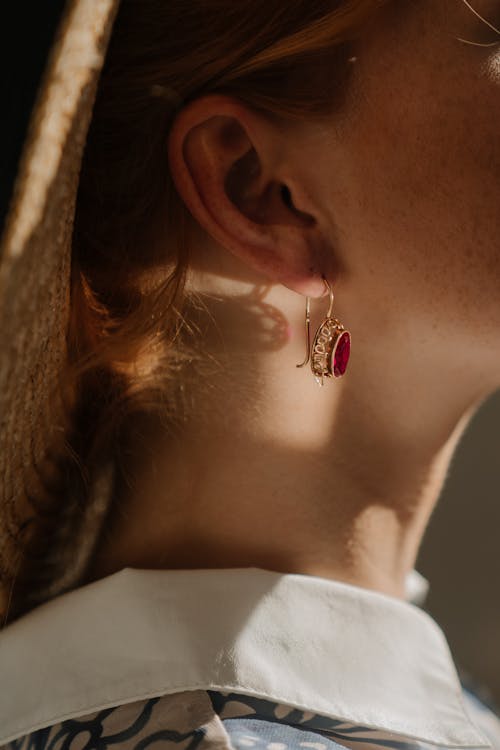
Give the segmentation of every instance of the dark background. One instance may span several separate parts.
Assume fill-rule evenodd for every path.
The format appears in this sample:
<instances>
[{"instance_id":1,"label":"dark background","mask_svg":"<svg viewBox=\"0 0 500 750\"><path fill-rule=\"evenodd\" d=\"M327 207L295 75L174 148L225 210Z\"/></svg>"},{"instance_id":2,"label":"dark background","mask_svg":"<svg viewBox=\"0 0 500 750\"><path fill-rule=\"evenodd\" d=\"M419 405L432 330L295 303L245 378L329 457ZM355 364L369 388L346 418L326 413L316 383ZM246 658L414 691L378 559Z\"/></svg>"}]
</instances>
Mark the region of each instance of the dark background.
<instances>
[{"instance_id":1,"label":"dark background","mask_svg":"<svg viewBox=\"0 0 500 750\"><path fill-rule=\"evenodd\" d=\"M439 502L433 515L421 548L417 568L431 583L426 608L443 628L458 666L468 671L472 677L489 687L498 709L500 705L500 390L487 400L472 420L454 456L453 462Z\"/></svg>"},{"instance_id":2,"label":"dark background","mask_svg":"<svg viewBox=\"0 0 500 750\"><path fill-rule=\"evenodd\" d=\"M51 0L47 2L25 4L21 2L6 3L2 9L0 31L0 78L2 89L2 115L0 119L1 134L0 147L0 233L2 230L20 155L31 111L50 46L65 5L65 0Z\"/></svg>"}]
</instances>

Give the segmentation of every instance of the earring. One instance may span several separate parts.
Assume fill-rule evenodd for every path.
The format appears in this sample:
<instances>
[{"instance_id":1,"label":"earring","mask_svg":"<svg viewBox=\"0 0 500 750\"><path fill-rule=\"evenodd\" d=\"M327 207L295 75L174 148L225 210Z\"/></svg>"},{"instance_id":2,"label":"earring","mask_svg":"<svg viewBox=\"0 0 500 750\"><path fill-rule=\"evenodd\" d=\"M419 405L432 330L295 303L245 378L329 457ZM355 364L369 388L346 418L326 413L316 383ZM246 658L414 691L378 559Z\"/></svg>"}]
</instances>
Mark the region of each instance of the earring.
<instances>
[{"instance_id":1,"label":"earring","mask_svg":"<svg viewBox=\"0 0 500 750\"><path fill-rule=\"evenodd\" d=\"M325 277L322 277L329 292L329 307L326 317L317 329L313 342L312 349L310 343L310 298L306 297L305 323L306 327L306 357L303 363L295 365L299 368L305 366L311 359L311 369L318 383L322 386L324 377L340 377L345 373L350 354L351 342L351 335L337 319L332 317L334 295L331 286Z\"/></svg>"}]
</instances>

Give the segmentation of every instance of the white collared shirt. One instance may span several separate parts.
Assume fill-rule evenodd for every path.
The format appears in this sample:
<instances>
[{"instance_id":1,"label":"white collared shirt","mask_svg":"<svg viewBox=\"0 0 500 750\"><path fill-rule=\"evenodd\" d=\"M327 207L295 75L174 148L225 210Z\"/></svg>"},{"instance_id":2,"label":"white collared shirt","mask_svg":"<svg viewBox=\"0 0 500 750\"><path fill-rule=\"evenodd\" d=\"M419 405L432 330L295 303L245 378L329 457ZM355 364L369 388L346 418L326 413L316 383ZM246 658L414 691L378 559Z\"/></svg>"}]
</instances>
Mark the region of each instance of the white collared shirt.
<instances>
[{"instance_id":1,"label":"white collared shirt","mask_svg":"<svg viewBox=\"0 0 500 750\"><path fill-rule=\"evenodd\" d=\"M174 743L177 749L278 750L301 747L326 750L342 747L373 748L421 748L429 745L460 748L500 747L500 724L493 714L463 693L444 635L435 622L413 603L322 577L274 572L258 568L178 570L127 569L57 597L24 616L0 632L0 748L108 748L102 737L118 737L108 747L143 748ZM425 584L416 572L408 582L411 599L421 599ZM98 731L101 744L84 743Z\"/></svg>"}]
</instances>

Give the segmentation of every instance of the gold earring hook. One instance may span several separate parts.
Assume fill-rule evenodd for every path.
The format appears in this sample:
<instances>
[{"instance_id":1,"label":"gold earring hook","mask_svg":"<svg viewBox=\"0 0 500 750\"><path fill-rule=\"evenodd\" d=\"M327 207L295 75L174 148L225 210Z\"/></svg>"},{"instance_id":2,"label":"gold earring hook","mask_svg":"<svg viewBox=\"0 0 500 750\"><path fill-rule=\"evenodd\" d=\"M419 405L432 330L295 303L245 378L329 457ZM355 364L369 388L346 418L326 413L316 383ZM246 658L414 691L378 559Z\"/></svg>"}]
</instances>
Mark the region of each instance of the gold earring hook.
<instances>
[{"instance_id":1,"label":"gold earring hook","mask_svg":"<svg viewBox=\"0 0 500 750\"><path fill-rule=\"evenodd\" d=\"M297 364L296 367L300 368L304 366L309 362L311 346L310 345L310 298L306 296L305 322L306 332L306 355L305 359L301 364ZM327 318L331 317L333 309L334 295L332 288L327 280L323 275L323 280L329 293L329 306L327 314Z\"/></svg>"},{"instance_id":2,"label":"gold earring hook","mask_svg":"<svg viewBox=\"0 0 500 750\"><path fill-rule=\"evenodd\" d=\"M295 366L299 368L305 366L309 362L310 354L310 298L306 296L305 327L306 325L306 359L300 364L298 364Z\"/></svg>"},{"instance_id":3,"label":"gold earring hook","mask_svg":"<svg viewBox=\"0 0 500 750\"><path fill-rule=\"evenodd\" d=\"M334 298L334 294L331 286L327 279L324 276L323 279L328 290L329 294L329 306L326 318L331 318L333 309Z\"/></svg>"}]
</instances>

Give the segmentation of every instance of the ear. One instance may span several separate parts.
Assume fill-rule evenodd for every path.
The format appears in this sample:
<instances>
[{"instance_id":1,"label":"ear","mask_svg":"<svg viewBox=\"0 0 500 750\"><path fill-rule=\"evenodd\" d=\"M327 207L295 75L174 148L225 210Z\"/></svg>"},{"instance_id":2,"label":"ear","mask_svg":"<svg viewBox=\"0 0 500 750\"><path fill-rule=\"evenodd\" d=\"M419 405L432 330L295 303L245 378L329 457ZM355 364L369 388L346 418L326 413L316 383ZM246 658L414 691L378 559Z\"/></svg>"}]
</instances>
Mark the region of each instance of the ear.
<instances>
[{"instance_id":1,"label":"ear","mask_svg":"<svg viewBox=\"0 0 500 750\"><path fill-rule=\"evenodd\" d=\"M292 129L285 133L285 126L233 98L222 95L207 95L188 103L177 115L170 130L168 144L169 167L176 189L197 223L215 240L249 266L269 279L310 297L321 297L326 293L322 275L327 275L324 239L307 190L301 188L299 156L294 164L294 154L300 154L300 144L293 140Z\"/></svg>"}]
</instances>

